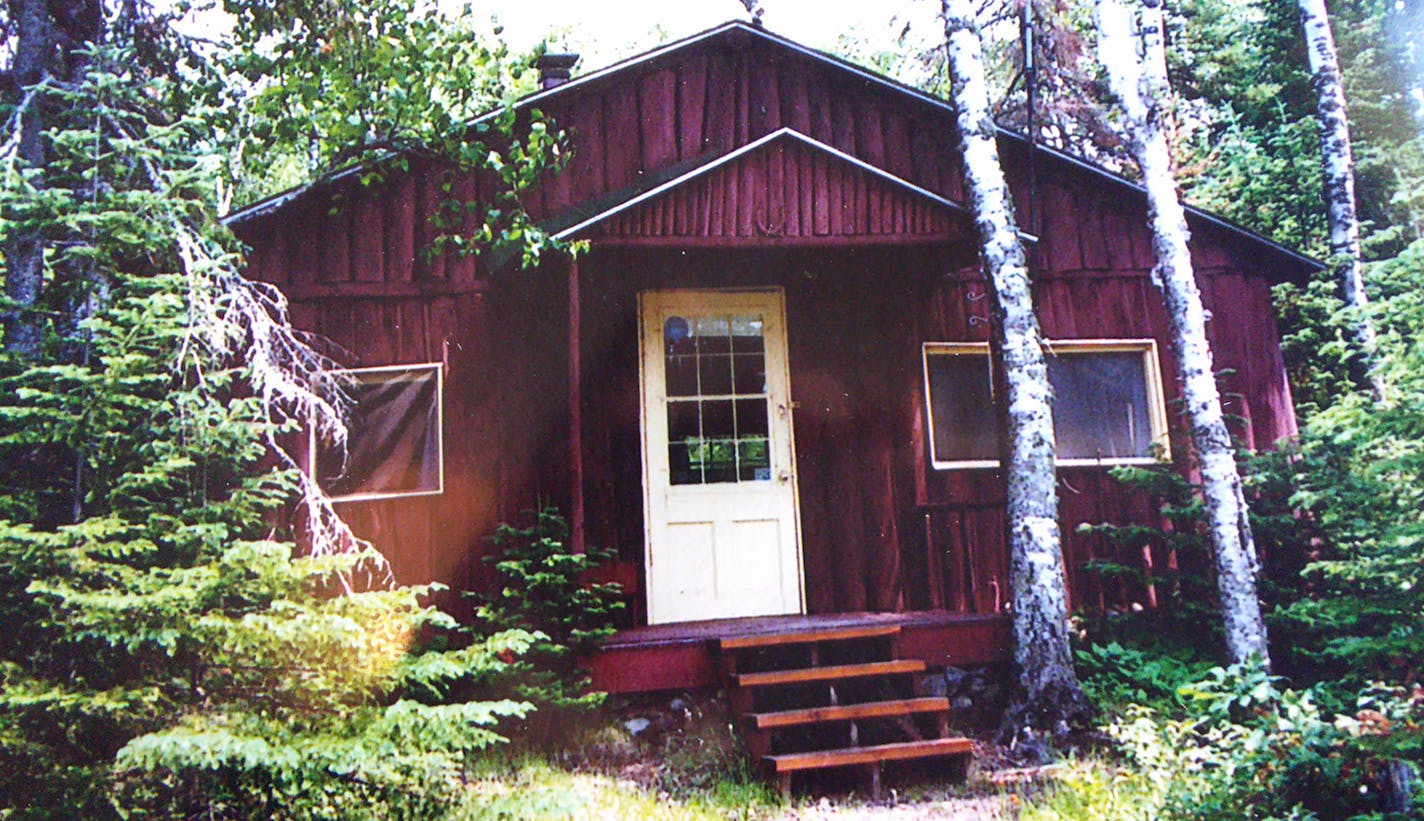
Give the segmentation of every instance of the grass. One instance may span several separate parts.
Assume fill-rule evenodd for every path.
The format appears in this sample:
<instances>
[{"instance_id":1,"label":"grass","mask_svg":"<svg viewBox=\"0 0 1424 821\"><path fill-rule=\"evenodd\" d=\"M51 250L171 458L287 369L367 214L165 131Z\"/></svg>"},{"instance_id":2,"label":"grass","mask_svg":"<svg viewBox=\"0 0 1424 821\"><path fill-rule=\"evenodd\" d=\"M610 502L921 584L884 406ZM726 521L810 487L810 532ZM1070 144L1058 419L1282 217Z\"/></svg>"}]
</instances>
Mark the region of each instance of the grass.
<instances>
[{"instance_id":1,"label":"grass","mask_svg":"<svg viewBox=\"0 0 1424 821\"><path fill-rule=\"evenodd\" d=\"M1068 759L1056 769L1051 779L1019 789L1013 795L1013 804L1021 808L1018 818L1022 821L1056 821L1060 819L1074 819L1078 821L1146 821L1160 817L1163 797L1160 790L1141 774L1129 768L1099 759Z\"/></svg>"},{"instance_id":2,"label":"grass","mask_svg":"<svg viewBox=\"0 0 1424 821\"><path fill-rule=\"evenodd\" d=\"M772 817L780 807L765 803L756 792L749 793L734 783L721 783L699 794L675 798L664 792L651 791L642 785L604 773L569 771L546 760L530 756L511 761L483 760L471 780L469 798L453 817L457 819L615 819L634 818L658 821L665 819L747 819Z\"/></svg>"},{"instance_id":3,"label":"grass","mask_svg":"<svg viewBox=\"0 0 1424 821\"><path fill-rule=\"evenodd\" d=\"M469 799L455 817L465 819L506 818L541 818L756 819L777 817L785 809L779 795L756 775L748 760L724 700L703 695L684 694L672 709L664 698L617 699L579 726L566 727L570 747L564 751L546 754L495 750L471 766ZM628 722L646 722L635 733Z\"/></svg>"},{"instance_id":4,"label":"grass","mask_svg":"<svg viewBox=\"0 0 1424 821\"><path fill-rule=\"evenodd\" d=\"M668 759L655 780L636 772L632 774L570 767L570 763L528 753L506 758L495 755L477 762L471 771L468 800L452 817L458 819L650 819L654 821L700 821L704 819L776 819L780 821L850 817L985 819L1000 818L1024 821L1129 821L1159 817L1163 795L1150 779L1130 769L1100 758L1069 759L1053 767L1050 774L1006 785L980 777L962 785L924 779L901 785L887 802L870 803L861 791L837 794L799 793L788 805L762 782L733 773L709 778L701 767L689 776L686 759ZM671 791L658 786L680 784Z\"/></svg>"},{"instance_id":5,"label":"grass","mask_svg":"<svg viewBox=\"0 0 1424 821\"><path fill-rule=\"evenodd\" d=\"M1068 759L1048 769L1025 772L1016 780L994 772L974 773L966 784L935 778L932 769L887 778L887 802L870 803L860 780L822 783L826 791L806 790L787 803L750 766L725 704L713 697L685 695L678 710L653 700L617 703L592 717L586 726L569 730L578 740L565 752L547 754L493 750L470 767L468 799L452 817L462 819L777 819L781 821L818 821L833 817L991 819L1114 821L1158 817L1168 788L1151 768L1138 770L1102 755ZM648 719L650 724L633 733L629 720Z\"/></svg>"}]
</instances>

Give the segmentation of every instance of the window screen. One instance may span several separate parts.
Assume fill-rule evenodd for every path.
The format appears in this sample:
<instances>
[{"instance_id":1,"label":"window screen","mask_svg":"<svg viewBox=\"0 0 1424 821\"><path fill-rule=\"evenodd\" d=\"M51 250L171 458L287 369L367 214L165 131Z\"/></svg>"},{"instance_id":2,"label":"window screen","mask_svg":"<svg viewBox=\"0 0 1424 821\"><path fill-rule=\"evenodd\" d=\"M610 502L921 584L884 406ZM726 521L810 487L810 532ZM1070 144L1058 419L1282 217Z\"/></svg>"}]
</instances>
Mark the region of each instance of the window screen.
<instances>
[{"instance_id":1,"label":"window screen","mask_svg":"<svg viewBox=\"0 0 1424 821\"><path fill-rule=\"evenodd\" d=\"M996 462L998 458L998 431L991 387L988 351L986 347L927 347L925 353L926 380L932 428L932 456L935 463Z\"/></svg>"},{"instance_id":2,"label":"window screen","mask_svg":"<svg viewBox=\"0 0 1424 821\"><path fill-rule=\"evenodd\" d=\"M315 474L322 487L333 497L364 497L433 493L442 491L441 373L439 364L403 367L360 369L347 372L354 382L346 388L353 402L348 423L348 435L345 450L323 442L316 443Z\"/></svg>"},{"instance_id":3,"label":"window screen","mask_svg":"<svg viewBox=\"0 0 1424 821\"><path fill-rule=\"evenodd\" d=\"M1053 389L1052 404L1058 459L1111 460L1149 458L1153 456L1154 435L1143 351L1063 351L1047 357L1049 379Z\"/></svg>"},{"instance_id":4,"label":"window screen","mask_svg":"<svg viewBox=\"0 0 1424 821\"><path fill-rule=\"evenodd\" d=\"M1170 458L1165 448L1166 418L1154 342L1150 340L1049 341L1046 350L1058 461L1072 463L1118 463ZM998 465L998 428L991 387L988 346L984 343L926 343L924 353L933 463L938 467Z\"/></svg>"}]
</instances>

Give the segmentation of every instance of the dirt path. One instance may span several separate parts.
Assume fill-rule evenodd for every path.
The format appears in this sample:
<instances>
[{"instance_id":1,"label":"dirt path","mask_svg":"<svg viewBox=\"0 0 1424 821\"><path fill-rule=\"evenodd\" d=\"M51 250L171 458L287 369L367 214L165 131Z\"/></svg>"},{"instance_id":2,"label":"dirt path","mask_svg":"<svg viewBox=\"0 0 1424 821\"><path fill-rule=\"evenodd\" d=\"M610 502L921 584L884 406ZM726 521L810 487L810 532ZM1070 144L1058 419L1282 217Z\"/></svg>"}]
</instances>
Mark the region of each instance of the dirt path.
<instances>
[{"instance_id":1,"label":"dirt path","mask_svg":"<svg viewBox=\"0 0 1424 821\"><path fill-rule=\"evenodd\" d=\"M790 808L776 818L788 821L822 821L826 819L876 819L880 821L910 821L914 819L959 819L965 821L972 819L1010 819L1016 816L1009 800L1001 796L979 797L949 797L935 799L929 798L901 803L873 805L857 804L840 804L825 800L809 806Z\"/></svg>"}]
</instances>

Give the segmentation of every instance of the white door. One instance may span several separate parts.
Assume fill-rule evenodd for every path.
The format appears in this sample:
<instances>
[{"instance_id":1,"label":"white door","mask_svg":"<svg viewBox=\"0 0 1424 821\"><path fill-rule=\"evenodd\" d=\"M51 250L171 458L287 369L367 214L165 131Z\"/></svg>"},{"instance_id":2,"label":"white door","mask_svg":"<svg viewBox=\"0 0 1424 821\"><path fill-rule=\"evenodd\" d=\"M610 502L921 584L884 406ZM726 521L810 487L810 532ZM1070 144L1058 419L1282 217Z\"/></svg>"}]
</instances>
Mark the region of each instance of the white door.
<instances>
[{"instance_id":1,"label":"white door","mask_svg":"<svg viewBox=\"0 0 1424 821\"><path fill-rule=\"evenodd\" d=\"M649 623L803 612L802 578L783 297L781 291L665 291L641 295L642 419L647 535L647 590Z\"/></svg>"}]
</instances>

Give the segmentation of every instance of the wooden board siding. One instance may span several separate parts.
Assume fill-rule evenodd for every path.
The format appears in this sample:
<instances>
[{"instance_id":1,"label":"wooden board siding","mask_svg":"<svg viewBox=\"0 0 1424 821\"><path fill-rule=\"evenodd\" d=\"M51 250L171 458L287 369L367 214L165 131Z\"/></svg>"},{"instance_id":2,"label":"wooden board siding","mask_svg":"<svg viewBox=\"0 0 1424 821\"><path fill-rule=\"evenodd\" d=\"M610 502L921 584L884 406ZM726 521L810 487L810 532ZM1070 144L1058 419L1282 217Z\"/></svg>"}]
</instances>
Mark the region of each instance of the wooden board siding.
<instances>
[{"instance_id":1,"label":"wooden board siding","mask_svg":"<svg viewBox=\"0 0 1424 821\"><path fill-rule=\"evenodd\" d=\"M635 207L614 215L593 229L594 235L604 238L711 238L751 240L770 245L819 237L872 237L884 241L948 239L965 220L940 204L800 141L781 138ZM809 214L803 219L803 205Z\"/></svg>"},{"instance_id":2,"label":"wooden board siding","mask_svg":"<svg viewBox=\"0 0 1424 821\"><path fill-rule=\"evenodd\" d=\"M652 288L778 286L786 295L807 604L812 613L936 608L964 614L996 614L1008 597L1002 479L994 469L936 470L929 465L920 354L923 341L986 341L990 307L966 241L955 242L950 212L856 167L798 144L778 142L603 223L580 267L583 495L587 542L616 548L626 577L637 580L644 562L636 300L639 291ZM439 580L459 589L488 585L489 532L542 499L569 510L568 281L560 260L539 271L492 274L471 257L429 254L433 214L445 197L477 198L481 181L421 165L381 186L299 199L278 214L241 225L254 275L284 288L297 324L329 338L349 365L445 362L445 494L343 505L358 531L386 551L403 581ZM895 96L799 55L753 42L739 49L720 42L693 47L541 102L540 107L573 135L574 153L568 172L528 198L535 215L553 217L615 201L786 126L955 202L963 198L949 115L923 102ZM1035 296L1047 338L1157 338L1170 402L1178 394L1163 310L1149 277L1152 260L1141 197L1069 166L1039 164L1033 206ZM1239 236L1205 226L1193 239L1218 365L1245 443L1260 448L1296 431L1270 299L1271 272ZM1155 501L1117 486L1100 467L1063 469L1059 491L1067 573L1074 607L1125 607L1153 600L1150 585L1103 578L1090 568L1098 560L1163 569L1174 560L1154 544L1117 547L1077 531L1084 522L1154 523ZM1009 143L1003 157L1021 209L1028 199L1022 146ZM633 622L642 620L640 593L632 592Z\"/></svg>"},{"instance_id":3,"label":"wooden board siding","mask_svg":"<svg viewBox=\"0 0 1424 821\"><path fill-rule=\"evenodd\" d=\"M951 118L924 106L898 105L884 93L802 57L757 43L735 52L711 43L687 48L673 63L652 60L568 94L543 99L538 108L573 135L573 155L569 176L573 203L638 189L653 172L725 153L786 126L925 188L957 200L962 197ZM851 211L879 216L882 210L870 191L836 188L826 169L807 164L783 182L788 187L828 193L823 210L817 211L811 198L796 198L800 210L786 216L787 231L825 234L846 232L837 215ZM765 189L744 175L700 212L686 212L690 222L714 209L727 221L720 233L754 231L756 206ZM553 217L569 200L546 192L533 210L539 217ZM894 227L894 213L887 208L875 231L888 234Z\"/></svg>"}]
</instances>

